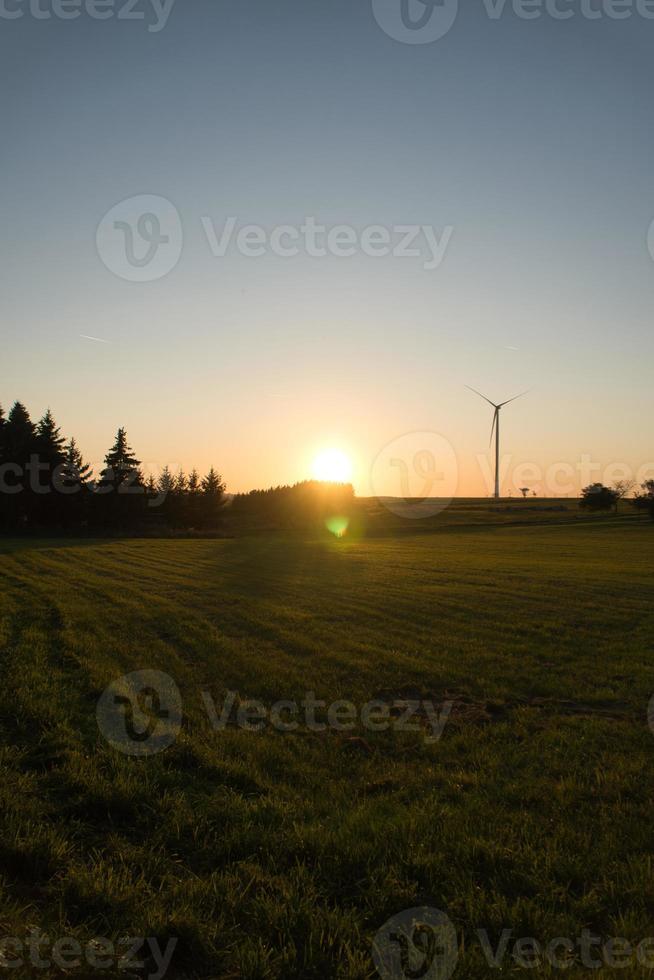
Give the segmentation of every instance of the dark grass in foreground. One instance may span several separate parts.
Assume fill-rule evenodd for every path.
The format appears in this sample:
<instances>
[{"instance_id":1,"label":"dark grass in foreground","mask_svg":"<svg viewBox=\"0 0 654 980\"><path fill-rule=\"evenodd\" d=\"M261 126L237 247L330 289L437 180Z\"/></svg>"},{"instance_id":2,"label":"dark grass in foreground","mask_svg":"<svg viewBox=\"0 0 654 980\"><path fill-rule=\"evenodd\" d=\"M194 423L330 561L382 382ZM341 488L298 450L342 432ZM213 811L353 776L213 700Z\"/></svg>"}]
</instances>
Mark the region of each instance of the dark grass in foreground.
<instances>
[{"instance_id":1,"label":"dark grass in foreground","mask_svg":"<svg viewBox=\"0 0 654 980\"><path fill-rule=\"evenodd\" d=\"M637 943L654 933L651 802L654 792L654 737L646 725L647 706L654 689L654 530L646 522L601 520L576 526L497 527L350 540L264 537L204 541L50 542L1 543L0 834L0 936L14 936L36 924L53 937L136 936L179 937L170 977L365 978L376 976L369 952L375 931L391 916L411 906L430 905L448 912L462 946L456 978L492 977L473 932L485 928L496 941L504 928L545 941L589 928L603 937L624 936ZM308 690L327 701L413 696L458 703L441 741L431 746L418 734L361 732L365 745L338 734L212 731L199 694L208 689L219 704L228 688L245 698L302 700ZM114 751L99 735L95 713L99 693L117 676L142 667L169 672L183 693L185 718L176 744L154 757L133 760ZM585 976L588 971L574 966L566 976ZM650 975L633 967L621 976ZM545 968L524 975L556 975Z\"/></svg>"}]
</instances>

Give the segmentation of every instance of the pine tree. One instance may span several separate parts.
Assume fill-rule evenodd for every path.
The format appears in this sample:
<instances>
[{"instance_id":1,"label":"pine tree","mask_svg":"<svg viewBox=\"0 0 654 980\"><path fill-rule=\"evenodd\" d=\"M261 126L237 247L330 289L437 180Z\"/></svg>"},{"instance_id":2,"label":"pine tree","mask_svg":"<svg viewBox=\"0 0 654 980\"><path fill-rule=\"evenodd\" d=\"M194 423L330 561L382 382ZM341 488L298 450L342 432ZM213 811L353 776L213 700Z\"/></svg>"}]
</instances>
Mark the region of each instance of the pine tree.
<instances>
[{"instance_id":1,"label":"pine tree","mask_svg":"<svg viewBox=\"0 0 654 980\"><path fill-rule=\"evenodd\" d=\"M63 495L63 499L59 499L51 508L51 518L61 523L67 528L84 524L88 518L91 501L91 492L93 488L91 467L84 460L74 438L71 438L69 443L64 447L64 462L58 467L54 482L55 488Z\"/></svg>"},{"instance_id":2,"label":"pine tree","mask_svg":"<svg viewBox=\"0 0 654 980\"><path fill-rule=\"evenodd\" d=\"M32 502L33 519L42 526L59 526L65 520L66 506L61 494L60 469L65 461L65 442L49 408L36 426L34 443L35 449L34 458L31 462L31 478L30 485L34 498ZM38 463L38 472L34 471Z\"/></svg>"},{"instance_id":3,"label":"pine tree","mask_svg":"<svg viewBox=\"0 0 654 980\"><path fill-rule=\"evenodd\" d=\"M36 483L38 499L35 503L35 517L38 523L46 526L59 525L64 517L64 502L53 492L61 489L60 478L60 469L65 461L65 442L49 408L36 427L35 445L39 468L38 479Z\"/></svg>"},{"instance_id":4,"label":"pine tree","mask_svg":"<svg viewBox=\"0 0 654 980\"><path fill-rule=\"evenodd\" d=\"M154 518L158 518L161 511L161 500L158 489L157 481L153 473L150 473L145 483L145 497L146 501L145 514L146 519L151 523Z\"/></svg>"},{"instance_id":5,"label":"pine tree","mask_svg":"<svg viewBox=\"0 0 654 980\"><path fill-rule=\"evenodd\" d=\"M201 496L198 502L198 507L200 522L204 527L212 527L218 522L225 489L225 485L220 475L211 467L210 472L201 480Z\"/></svg>"},{"instance_id":6,"label":"pine tree","mask_svg":"<svg viewBox=\"0 0 654 980\"><path fill-rule=\"evenodd\" d=\"M115 442L104 459L105 467L100 473L99 489L105 489L111 487L118 490L131 487L143 487L143 478L140 470L141 462L133 455L133 451L127 442L126 430L122 427L118 429Z\"/></svg>"},{"instance_id":7,"label":"pine tree","mask_svg":"<svg viewBox=\"0 0 654 980\"><path fill-rule=\"evenodd\" d=\"M195 467L191 472L188 478L188 492L191 497L197 497L201 492L201 485L199 475Z\"/></svg>"},{"instance_id":8,"label":"pine tree","mask_svg":"<svg viewBox=\"0 0 654 980\"><path fill-rule=\"evenodd\" d=\"M36 497L31 491L30 485L32 475L29 469L32 457L36 452L36 441L35 428L24 405L16 401L10 411L8 417L2 428L3 446L3 461L5 468L4 483L13 490L20 488L19 492L3 493L0 505L2 516L2 523L9 527L22 528L31 523L36 507Z\"/></svg>"},{"instance_id":9,"label":"pine tree","mask_svg":"<svg viewBox=\"0 0 654 980\"><path fill-rule=\"evenodd\" d=\"M139 461L128 444L126 431L121 426L117 433L115 442L105 457L105 465L94 488L92 514L95 522L115 530L139 525L144 519L146 504L145 487Z\"/></svg>"},{"instance_id":10,"label":"pine tree","mask_svg":"<svg viewBox=\"0 0 654 980\"><path fill-rule=\"evenodd\" d=\"M201 523L202 517L201 511L202 507L202 490L200 478L196 469L194 468L189 475L187 483L186 504L184 511L185 524L189 527L196 527Z\"/></svg>"},{"instance_id":11,"label":"pine tree","mask_svg":"<svg viewBox=\"0 0 654 980\"><path fill-rule=\"evenodd\" d=\"M13 406L3 427L3 434L7 459L23 467L27 465L31 456L36 450L36 443L35 428L24 405L17 400Z\"/></svg>"},{"instance_id":12,"label":"pine tree","mask_svg":"<svg viewBox=\"0 0 654 980\"><path fill-rule=\"evenodd\" d=\"M62 465L66 459L65 446L65 440L61 435L50 409L49 408L36 427L36 450L42 463L46 463L52 472L58 466Z\"/></svg>"},{"instance_id":13,"label":"pine tree","mask_svg":"<svg viewBox=\"0 0 654 980\"><path fill-rule=\"evenodd\" d=\"M226 488L221 476L215 472L212 466L210 471L203 479L201 483L202 491L205 496L210 497L219 501L222 497Z\"/></svg>"},{"instance_id":14,"label":"pine tree","mask_svg":"<svg viewBox=\"0 0 654 980\"><path fill-rule=\"evenodd\" d=\"M175 485L175 480L167 464L161 472L156 484L157 492L155 503L157 510L158 519L162 520L167 523L170 523L171 514L174 507L173 498L173 493Z\"/></svg>"},{"instance_id":15,"label":"pine tree","mask_svg":"<svg viewBox=\"0 0 654 980\"><path fill-rule=\"evenodd\" d=\"M188 492L188 480L181 467L173 480L172 493L167 501L168 505L166 516L170 524L175 527L184 527L189 525L191 516L190 502Z\"/></svg>"},{"instance_id":16,"label":"pine tree","mask_svg":"<svg viewBox=\"0 0 654 980\"><path fill-rule=\"evenodd\" d=\"M88 486L93 476L90 465L85 463L74 438L71 438L70 442L65 447L65 456L61 471L61 478L64 486L70 488L79 488Z\"/></svg>"},{"instance_id":17,"label":"pine tree","mask_svg":"<svg viewBox=\"0 0 654 980\"><path fill-rule=\"evenodd\" d=\"M167 464L161 472L161 473L157 482L157 492L165 497L175 489L175 480Z\"/></svg>"}]
</instances>

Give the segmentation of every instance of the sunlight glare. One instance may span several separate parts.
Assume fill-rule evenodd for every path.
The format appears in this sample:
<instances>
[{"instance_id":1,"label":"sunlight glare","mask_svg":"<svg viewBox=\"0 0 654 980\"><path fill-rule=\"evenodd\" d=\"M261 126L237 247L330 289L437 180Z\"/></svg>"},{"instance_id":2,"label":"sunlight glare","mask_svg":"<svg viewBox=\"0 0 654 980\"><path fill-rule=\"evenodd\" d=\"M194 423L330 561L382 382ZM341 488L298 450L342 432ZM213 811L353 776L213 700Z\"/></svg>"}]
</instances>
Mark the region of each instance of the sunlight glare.
<instances>
[{"instance_id":1,"label":"sunlight glare","mask_svg":"<svg viewBox=\"0 0 654 980\"><path fill-rule=\"evenodd\" d=\"M347 455L339 449L332 448L323 451L314 459L312 470L313 478L322 482L347 483L351 482L352 476L352 464Z\"/></svg>"}]
</instances>

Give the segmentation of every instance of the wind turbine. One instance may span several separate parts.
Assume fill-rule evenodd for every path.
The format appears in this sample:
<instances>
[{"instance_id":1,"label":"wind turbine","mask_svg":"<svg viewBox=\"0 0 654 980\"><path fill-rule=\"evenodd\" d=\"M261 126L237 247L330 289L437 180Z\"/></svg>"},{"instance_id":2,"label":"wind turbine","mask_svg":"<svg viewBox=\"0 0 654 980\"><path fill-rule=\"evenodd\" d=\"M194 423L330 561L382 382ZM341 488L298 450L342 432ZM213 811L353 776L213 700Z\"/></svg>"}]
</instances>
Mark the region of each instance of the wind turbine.
<instances>
[{"instance_id":1,"label":"wind turbine","mask_svg":"<svg viewBox=\"0 0 654 980\"><path fill-rule=\"evenodd\" d=\"M466 385L467 388L477 394L494 408L494 413L489 446L492 446L493 436L495 432L495 490L494 495L495 499L499 499L500 495L499 471L500 449L500 412L501 408L523 396L529 392L526 391L510 399L498 404L494 403L480 392L473 388Z\"/></svg>"}]
</instances>

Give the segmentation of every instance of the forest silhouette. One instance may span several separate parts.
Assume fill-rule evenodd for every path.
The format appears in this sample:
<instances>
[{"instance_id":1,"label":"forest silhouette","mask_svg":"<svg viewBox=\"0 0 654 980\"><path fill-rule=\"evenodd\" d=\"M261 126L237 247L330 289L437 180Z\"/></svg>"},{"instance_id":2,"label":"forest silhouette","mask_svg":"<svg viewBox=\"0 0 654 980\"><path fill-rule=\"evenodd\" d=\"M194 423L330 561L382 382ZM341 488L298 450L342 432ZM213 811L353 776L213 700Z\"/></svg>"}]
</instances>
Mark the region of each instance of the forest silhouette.
<instances>
[{"instance_id":1,"label":"forest silhouette","mask_svg":"<svg viewBox=\"0 0 654 980\"><path fill-rule=\"evenodd\" d=\"M99 472L94 474L73 437L66 441L49 408L36 424L23 403L16 401L6 417L0 406L0 530L9 533L50 531L78 533L86 530L96 533L161 533L171 530L221 531L225 528L227 512L231 521L250 526L304 526L336 513L346 513L355 499L352 485L324 484L313 481L228 496L222 475L212 466L203 477L195 470L173 472L165 465L158 476L144 476L141 463L130 446L126 430L121 426Z\"/></svg>"}]
</instances>

